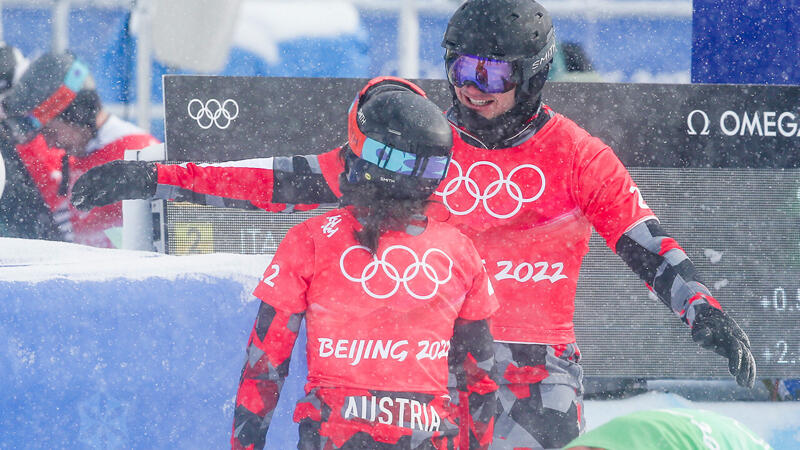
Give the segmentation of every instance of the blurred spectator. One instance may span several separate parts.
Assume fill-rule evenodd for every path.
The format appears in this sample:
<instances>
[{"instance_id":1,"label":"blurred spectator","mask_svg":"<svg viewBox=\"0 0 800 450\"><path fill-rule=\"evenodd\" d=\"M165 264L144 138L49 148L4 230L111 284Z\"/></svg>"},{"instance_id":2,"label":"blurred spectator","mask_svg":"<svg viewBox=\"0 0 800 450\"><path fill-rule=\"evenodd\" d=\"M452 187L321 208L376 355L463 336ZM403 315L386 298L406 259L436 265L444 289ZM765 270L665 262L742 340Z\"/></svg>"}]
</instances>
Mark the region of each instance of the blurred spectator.
<instances>
[{"instance_id":1,"label":"blurred spectator","mask_svg":"<svg viewBox=\"0 0 800 450\"><path fill-rule=\"evenodd\" d=\"M800 379L796 378L780 379L770 378L772 379L764 379L763 382L770 395L770 399L774 401L800 401Z\"/></svg>"},{"instance_id":2,"label":"blurred spectator","mask_svg":"<svg viewBox=\"0 0 800 450\"><path fill-rule=\"evenodd\" d=\"M24 123L10 120L3 120L0 129L0 149L5 165L4 197L0 201L0 236L47 239L61 239L61 234L53 222L52 213L48 208L15 149L16 137L21 134ZM30 63L18 49L3 42L0 46L0 98L5 97L13 86L17 83ZM5 118L2 108L0 108L0 118Z\"/></svg>"},{"instance_id":3,"label":"blurred spectator","mask_svg":"<svg viewBox=\"0 0 800 450\"><path fill-rule=\"evenodd\" d=\"M566 70L569 72L589 72L594 70L591 62L588 56L585 52L583 48L579 43L571 42L562 42L561 47L562 52L563 52L566 65Z\"/></svg>"},{"instance_id":4,"label":"blurred spectator","mask_svg":"<svg viewBox=\"0 0 800 450\"><path fill-rule=\"evenodd\" d=\"M158 143L157 139L138 127L111 114L103 108L88 67L71 53L48 53L33 61L2 102L6 122L20 144L17 148L18 155L49 210L59 234L58 239L101 247L119 247L121 236L121 205L117 203L86 213L73 208L68 201L73 181L92 167L124 157L124 151L139 149Z\"/></svg>"},{"instance_id":5,"label":"blurred spectator","mask_svg":"<svg viewBox=\"0 0 800 450\"><path fill-rule=\"evenodd\" d=\"M549 79L553 81L588 82L602 82L604 81L601 75L595 71L590 58L580 43L567 41L558 43L559 50L554 55Z\"/></svg>"}]
</instances>

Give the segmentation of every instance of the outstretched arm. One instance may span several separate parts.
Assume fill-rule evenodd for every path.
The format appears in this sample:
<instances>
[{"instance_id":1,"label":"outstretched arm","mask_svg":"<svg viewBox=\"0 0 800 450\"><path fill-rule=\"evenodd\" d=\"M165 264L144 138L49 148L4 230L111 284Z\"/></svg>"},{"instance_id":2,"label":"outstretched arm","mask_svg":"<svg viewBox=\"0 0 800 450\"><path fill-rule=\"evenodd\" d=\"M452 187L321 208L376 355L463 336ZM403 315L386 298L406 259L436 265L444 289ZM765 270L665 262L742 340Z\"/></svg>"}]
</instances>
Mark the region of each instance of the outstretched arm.
<instances>
[{"instance_id":1,"label":"outstretched arm","mask_svg":"<svg viewBox=\"0 0 800 450\"><path fill-rule=\"evenodd\" d=\"M155 192L156 198L210 205L250 209L262 209L275 212L291 211L295 205L305 205L295 209L309 209L319 204L337 203L338 193L338 174L344 169L336 150L322 155L314 155L264 158L213 164L202 164L158 165L158 185Z\"/></svg>"},{"instance_id":2,"label":"outstretched arm","mask_svg":"<svg viewBox=\"0 0 800 450\"><path fill-rule=\"evenodd\" d=\"M735 321L727 315L705 285L699 280L696 268L679 244L665 232L656 220L652 219L638 224L625 233L616 243L616 252L648 285L651 290L686 323L691 327L693 339L701 346L712 350L728 359L730 373L736 377L738 383L743 386L753 387L756 369L748 337Z\"/></svg>"},{"instance_id":3,"label":"outstretched arm","mask_svg":"<svg viewBox=\"0 0 800 450\"><path fill-rule=\"evenodd\" d=\"M584 157L576 159L574 170L576 185L574 192L584 213L608 244L648 285L651 290L686 323L691 327L693 339L703 347L711 349L728 359L730 371L740 385L752 387L756 370L748 338L735 321L727 315L698 278L696 269L683 250L661 227L628 172L610 148L592 137L583 142L587 150L582 153Z\"/></svg>"},{"instance_id":4,"label":"outstretched arm","mask_svg":"<svg viewBox=\"0 0 800 450\"><path fill-rule=\"evenodd\" d=\"M287 377L291 353L303 315L278 310L266 303L262 302L247 346L247 358L243 368L236 399L231 444L233 449L260 449L264 447L266 434L284 382Z\"/></svg>"},{"instance_id":5,"label":"outstretched arm","mask_svg":"<svg viewBox=\"0 0 800 450\"><path fill-rule=\"evenodd\" d=\"M338 149L319 155L264 158L209 164L163 164L133 161L117 161L91 169L78 180L73 188L72 203L82 209L89 209L125 199L159 198L205 205L246 209L261 209L277 212L286 212L311 209L320 204L336 203L339 195L338 176L343 169L343 162L338 158Z\"/></svg>"}]
</instances>

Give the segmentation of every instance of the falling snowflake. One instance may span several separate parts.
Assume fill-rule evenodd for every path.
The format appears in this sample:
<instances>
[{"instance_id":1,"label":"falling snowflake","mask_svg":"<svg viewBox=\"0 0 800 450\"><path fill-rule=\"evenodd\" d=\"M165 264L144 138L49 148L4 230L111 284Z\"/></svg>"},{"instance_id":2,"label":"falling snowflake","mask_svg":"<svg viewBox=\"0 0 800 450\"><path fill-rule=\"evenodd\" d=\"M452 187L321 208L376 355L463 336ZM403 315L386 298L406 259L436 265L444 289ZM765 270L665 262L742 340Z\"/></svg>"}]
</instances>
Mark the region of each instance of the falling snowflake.
<instances>
[{"instance_id":1,"label":"falling snowflake","mask_svg":"<svg viewBox=\"0 0 800 450\"><path fill-rule=\"evenodd\" d=\"M721 259L723 254L723 252L719 252L715 250L711 249L704 249L704 254L709 260L712 264L718 263Z\"/></svg>"}]
</instances>

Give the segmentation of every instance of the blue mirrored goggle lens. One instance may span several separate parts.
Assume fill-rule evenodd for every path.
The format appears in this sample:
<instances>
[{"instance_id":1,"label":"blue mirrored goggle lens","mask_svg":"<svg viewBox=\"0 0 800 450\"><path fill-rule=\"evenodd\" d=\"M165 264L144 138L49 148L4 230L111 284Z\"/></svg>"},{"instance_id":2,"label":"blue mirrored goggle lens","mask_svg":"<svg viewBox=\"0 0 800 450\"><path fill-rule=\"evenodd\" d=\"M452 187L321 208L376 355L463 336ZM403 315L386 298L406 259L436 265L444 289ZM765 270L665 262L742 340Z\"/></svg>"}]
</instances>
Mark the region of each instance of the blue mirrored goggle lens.
<instances>
[{"instance_id":1,"label":"blue mirrored goggle lens","mask_svg":"<svg viewBox=\"0 0 800 450\"><path fill-rule=\"evenodd\" d=\"M482 91L488 93L502 93L507 92L515 88L517 84L514 80L514 70L513 63L505 61L501 61L467 55L460 55L451 63L448 72L449 81L456 86L460 87L469 82L473 83Z\"/></svg>"},{"instance_id":2,"label":"blue mirrored goggle lens","mask_svg":"<svg viewBox=\"0 0 800 450\"><path fill-rule=\"evenodd\" d=\"M443 157L431 157L427 158L427 164L425 165L421 175L422 178L437 179L442 179L446 175L450 160L448 157Z\"/></svg>"},{"instance_id":3,"label":"blue mirrored goggle lens","mask_svg":"<svg viewBox=\"0 0 800 450\"><path fill-rule=\"evenodd\" d=\"M449 158L444 156L439 156L421 157L418 165L417 162L417 155L393 148L370 138L366 138L362 148L361 158L386 170L404 175L418 176L423 178L440 179L444 177L449 163Z\"/></svg>"},{"instance_id":4,"label":"blue mirrored goggle lens","mask_svg":"<svg viewBox=\"0 0 800 450\"><path fill-rule=\"evenodd\" d=\"M368 163L364 160L359 158L353 154L348 154L347 171L347 178L348 182L352 183L356 183L364 177L364 173L368 170Z\"/></svg>"}]
</instances>

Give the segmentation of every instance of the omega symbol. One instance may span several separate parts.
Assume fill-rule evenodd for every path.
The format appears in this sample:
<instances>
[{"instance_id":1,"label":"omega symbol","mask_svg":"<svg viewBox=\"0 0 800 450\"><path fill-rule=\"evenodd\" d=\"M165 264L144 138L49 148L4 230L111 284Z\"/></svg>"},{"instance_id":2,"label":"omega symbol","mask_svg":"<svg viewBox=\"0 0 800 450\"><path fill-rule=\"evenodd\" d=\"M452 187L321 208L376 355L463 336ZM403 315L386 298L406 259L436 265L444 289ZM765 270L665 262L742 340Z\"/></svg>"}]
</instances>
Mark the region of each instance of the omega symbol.
<instances>
[{"instance_id":1,"label":"omega symbol","mask_svg":"<svg viewBox=\"0 0 800 450\"><path fill-rule=\"evenodd\" d=\"M710 120L708 116L705 111L699 110L693 110L688 114L687 119L687 133L690 135L696 135L698 134L694 126L693 121L695 115L698 114L702 117L703 121L703 126L700 135L708 135L709 133Z\"/></svg>"}]
</instances>

